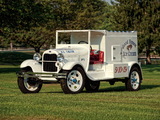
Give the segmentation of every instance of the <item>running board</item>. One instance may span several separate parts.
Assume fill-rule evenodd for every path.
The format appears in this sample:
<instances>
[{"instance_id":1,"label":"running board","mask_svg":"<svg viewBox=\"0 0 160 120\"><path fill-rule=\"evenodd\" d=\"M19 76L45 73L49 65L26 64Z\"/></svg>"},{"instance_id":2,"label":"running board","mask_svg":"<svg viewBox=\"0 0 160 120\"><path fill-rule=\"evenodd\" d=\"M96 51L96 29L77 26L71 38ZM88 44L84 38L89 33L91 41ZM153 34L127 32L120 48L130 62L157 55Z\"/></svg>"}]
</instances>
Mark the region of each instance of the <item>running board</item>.
<instances>
[{"instance_id":1,"label":"running board","mask_svg":"<svg viewBox=\"0 0 160 120\"><path fill-rule=\"evenodd\" d=\"M106 76L106 72L102 70L98 70L100 71L88 71L87 74L88 78L94 81L98 81L103 80L114 79Z\"/></svg>"}]
</instances>

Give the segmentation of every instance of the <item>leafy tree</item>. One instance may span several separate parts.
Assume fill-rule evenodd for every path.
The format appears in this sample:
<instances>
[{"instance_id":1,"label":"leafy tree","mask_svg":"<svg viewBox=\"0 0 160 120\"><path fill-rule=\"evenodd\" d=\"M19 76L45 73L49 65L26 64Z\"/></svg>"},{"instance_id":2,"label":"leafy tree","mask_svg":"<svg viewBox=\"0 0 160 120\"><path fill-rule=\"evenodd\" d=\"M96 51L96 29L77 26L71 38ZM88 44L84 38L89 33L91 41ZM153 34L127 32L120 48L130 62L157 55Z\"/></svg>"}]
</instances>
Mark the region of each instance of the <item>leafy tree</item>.
<instances>
[{"instance_id":1,"label":"leafy tree","mask_svg":"<svg viewBox=\"0 0 160 120\"><path fill-rule=\"evenodd\" d=\"M31 31L34 32L33 28L38 27L37 30L40 27L44 26L48 21L48 9L45 9L46 6L45 6L40 2L37 0L16 0L12 1L8 0L3 0L1 1L0 2L0 19L1 17L0 31L1 41L3 41L3 43L2 45L10 43L14 43L19 42L17 34L19 34L19 31L21 31L21 35L24 35L25 37L26 33L30 33L31 35ZM31 45L33 41L32 39L28 39L28 44ZM38 45L38 42L41 47L41 41L40 38L38 41L34 40L37 42ZM39 34L40 37L43 38L43 35ZM37 47L35 44L35 48L37 48ZM24 33L22 32L23 30L24 32ZM34 47L33 44L32 47ZM24 42L26 43L25 40ZM44 41L43 39L42 41ZM22 43L22 40L21 41Z\"/></svg>"},{"instance_id":2,"label":"leafy tree","mask_svg":"<svg viewBox=\"0 0 160 120\"><path fill-rule=\"evenodd\" d=\"M155 54L159 55L160 57L160 40L158 40L156 41L154 47L155 45Z\"/></svg>"},{"instance_id":3,"label":"leafy tree","mask_svg":"<svg viewBox=\"0 0 160 120\"><path fill-rule=\"evenodd\" d=\"M23 30L22 30L17 33L17 37L19 38L18 41L26 44L35 49L35 52L38 52L39 54L40 50L40 49L44 44L53 42L53 40L55 40L54 32L53 32L49 30L44 27L34 27L29 30L31 31Z\"/></svg>"},{"instance_id":4,"label":"leafy tree","mask_svg":"<svg viewBox=\"0 0 160 120\"><path fill-rule=\"evenodd\" d=\"M115 30L114 27L113 21L114 21L113 15L112 15L115 11L114 6L107 3L106 4L106 5L104 9L104 14L101 16L103 17L101 21L102 21L102 22L99 28L101 29L110 30Z\"/></svg>"},{"instance_id":5,"label":"leafy tree","mask_svg":"<svg viewBox=\"0 0 160 120\"><path fill-rule=\"evenodd\" d=\"M19 0L12 1L6 0L1 0L0 3L0 19L1 17L0 22L0 31L1 43L2 41L1 45L5 45L5 46L10 42L13 40L10 40L11 36L11 34L14 30L19 24L20 16L19 18L20 12L20 7L21 5L19 4L23 3Z\"/></svg>"},{"instance_id":6,"label":"leafy tree","mask_svg":"<svg viewBox=\"0 0 160 120\"><path fill-rule=\"evenodd\" d=\"M59 29L94 29L99 27L102 22L103 22L104 18L103 16L105 7L107 3L101 0L64 0L55 0L53 1L48 1L48 4L50 7L51 14L53 15L52 20L50 25L56 26L58 30Z\"/></svg>"},{"instance_id":7,"label":"leafy tree","mask_svg":"<svg viewBox=\"0 0 160 120\"><path fill-rule=\"evenodd\" d=\"M74 6L70 6L72 7L71 11L75 11L76 13L76 15L72 22L72 24L73 27L70 28L81 29L95 29L99 28L99 27L105 19L104 18L105 11L107 4L107 3L101 0L85 0L79 1L77 0L76 4ZM75 7L76 6L78 7Z\"/></svg>"},{"instance_id":8,"label":"leafy tree","mask_svg":"<svg viewBox=\"0 0 160 120\"><path fill-rule=\"evenodd\" d=\"M150 56L151 48L157 40L158 41L159 41L160 25L160 1L158 0L117 0L112 4L115 6L116 12L117 13L113 14L114 19L113 24L115 24L115 29L118 30L134 30L138 31L139 45L141 49L146 48L146 53L147 63L149 63L150 65L151 61Z\"/></svg>"},{"instance_id":9,"label":"leafy tree","mask_svg":"<svg viewBox=\"0 0 160 120\"><path fill-rule=\"evenodd\" d=\"M12 0L14 1L6 0L2 0L0 3L0 12L1 22L0 27L4 28L5 29L15 29L13 30L25 29L29 30L31 26L32 27L35 27L40 25L46 22L45 14L46 12L44 6L42 4L35 0Z\"/></svg>"},{"instance_id":10,"label":"leafy tree","mask_svg":"<svg viewBox=\"0 0 160 120\"><path fill-rule=\"evenodd\" d=\"M10 43L14 43L15 44L17 42L24 43L35 48L36 52L39 52L39 48L45 44L49 44L51 41L54 42L52 35L56 35L51 31L55 31L57 29L97 29L102 28L101 24L103 24L105 14L106 10L107 3L101 0L46 0L12 0L14 1L6 0L1 0L0 3L0 16L1 20L0 29L0 39L6 44Z\"/></svg>"}]
</instances>

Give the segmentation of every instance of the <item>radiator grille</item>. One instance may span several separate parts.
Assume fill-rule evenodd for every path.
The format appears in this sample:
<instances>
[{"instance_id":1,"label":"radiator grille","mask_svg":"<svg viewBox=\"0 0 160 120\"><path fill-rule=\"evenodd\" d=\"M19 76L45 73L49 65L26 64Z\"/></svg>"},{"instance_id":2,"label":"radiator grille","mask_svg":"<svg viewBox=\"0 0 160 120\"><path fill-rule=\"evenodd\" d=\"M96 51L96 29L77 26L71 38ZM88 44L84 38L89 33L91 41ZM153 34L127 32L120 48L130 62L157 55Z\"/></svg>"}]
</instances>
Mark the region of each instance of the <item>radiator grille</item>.
<instances>
[{"instance_id":1,"label":"radiator grille","mask_svg":"<svg viewBox=\"0 0 160 120\"><path fill-rule=\"evenodd\" d=\"M45 54L43 60L50 61L57 61L57 55L55 54Z\"/></svg>"},{"instance_id":2,"label":"radiator grille","mask_svg":"<svg viewBox=\"0 0 160 120\"><path fill-rule=\"evenodd\" d=\"M56 72L57 71L57 67L55 66L57 59L57 55L55 54L45 54L43 60L43 71L52 72Z\"/></svg>"}]
</instances>

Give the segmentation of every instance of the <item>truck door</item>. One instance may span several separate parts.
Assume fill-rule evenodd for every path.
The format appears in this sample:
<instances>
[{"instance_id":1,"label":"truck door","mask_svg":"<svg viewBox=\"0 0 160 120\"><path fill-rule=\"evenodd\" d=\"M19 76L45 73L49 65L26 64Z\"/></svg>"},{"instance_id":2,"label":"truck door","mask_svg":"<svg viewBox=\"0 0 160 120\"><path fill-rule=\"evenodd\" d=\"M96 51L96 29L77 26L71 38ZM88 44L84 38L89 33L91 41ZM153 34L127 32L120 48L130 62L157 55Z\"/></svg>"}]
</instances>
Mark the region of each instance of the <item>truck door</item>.
<instances>
[{"instance_id":1,"label":"truck door","mask_svg":"<svg viewBox=\"0 0 160 120\"><path fill-rule=\"evenodd\" d=\"M112 45L111 48L111 60L114 62L121 62L122 58L121 56L122 52L121 47L120 45Z\"/></svg>"}]
</instances>

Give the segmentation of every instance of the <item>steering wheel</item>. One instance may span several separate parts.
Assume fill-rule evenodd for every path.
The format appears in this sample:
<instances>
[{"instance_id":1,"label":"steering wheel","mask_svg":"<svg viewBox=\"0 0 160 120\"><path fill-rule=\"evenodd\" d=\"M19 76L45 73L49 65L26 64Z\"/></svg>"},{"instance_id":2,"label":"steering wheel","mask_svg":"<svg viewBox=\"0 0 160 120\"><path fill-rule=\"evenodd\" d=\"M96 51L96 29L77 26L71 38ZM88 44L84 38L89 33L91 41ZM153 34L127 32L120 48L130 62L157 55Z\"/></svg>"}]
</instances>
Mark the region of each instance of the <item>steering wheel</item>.
<instances>
[{"instance_id":1,"label":"steering wheel","mask_svg":"<svg viewBox=\"0 0 160 120\"><path fill-rule=\"evenodd\" d=\"M88 44L88 42L84 41L79 41L78 44L79 44L83 43ZM90 46L90 51L92 51L92 46Z\"/></svg>"},{"instance_id":2,"label":"steering wheel","mask_svg":"<svg viewBox=\"0 0 160 120\"><path fill-rule=\"evenodd\" d=\"M78 44L79 44L83 43L88 44L88 42L84 41L79 41Z\"/></svg>"}]
</instances>

